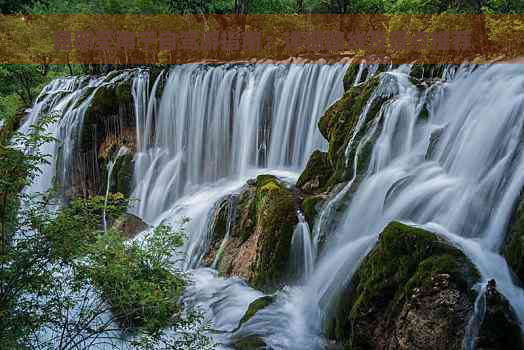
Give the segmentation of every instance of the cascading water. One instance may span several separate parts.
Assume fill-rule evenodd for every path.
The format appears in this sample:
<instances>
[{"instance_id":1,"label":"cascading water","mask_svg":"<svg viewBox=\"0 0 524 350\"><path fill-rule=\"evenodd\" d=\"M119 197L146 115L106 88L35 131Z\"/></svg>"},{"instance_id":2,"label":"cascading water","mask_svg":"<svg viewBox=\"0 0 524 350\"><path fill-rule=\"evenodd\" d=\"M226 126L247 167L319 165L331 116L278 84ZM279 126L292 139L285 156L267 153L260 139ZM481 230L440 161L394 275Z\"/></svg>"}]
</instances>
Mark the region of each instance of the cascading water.
<instances>
[{"instance_id":1,"label":"cascading water","mask_svg":"<svg viewBox=\"0 0 524 350\"><path fill-rule=\"evenodd\" d=\"M121 157L129 153L129 149L124 146L122 146L118 151L114 158L107 164L108 172L107 179L107 183L105 195L103 215L102 217L103 221L104 232L107 233L107 226L106 211L108 202L109 192L111 184L111 178L113 171L115 165L119 159Z\"/></svg>"},{"instance_id":2,"label":"cascading water","mask_svg":"<svg viewBox=\"0 0 524 350\"><path fill-rule=\"evenodd\" d=\"M21 132L26 133L31 132L31 126L35 124L45 116L56 118L46 129L46 133L57 140L57 142L49 142L42 145L40 150L42 154L49 155L49 163L41 168L41 172L30 188L25 189L32 193L42 193L50 189L55 181L60 184L62 190L71 186L72 174L72 165L74 154L77 149L85 114L91 104L92 100L99 88L120 82L130 78L133 71L124 71L117 74L111 74L103 77L91 78L83 76L55 80L46 86L37 98L26 120L20 128Z\"/></svg>"},{"instance_id":3,"label":"cascading water","mask_svg":"<svg viewBox=\"0 0 524 350\"><path fill-rule=\"evenodd\" d=\"M313 244L311 234L308 223L306 222L302 213L298 212L297 214L299 221L295 228L292 238L291 245L291 261L292 265L291 268L292 274L295 274L298 281L303 282L307 281L313 270L314 263L316 258L315 254L316 252L313 248Z\"/></svg>"},{"instance_id":4,"label":"cascading water","mask_svg":"<svg viewBox=\"0 0 524 350\"><path fill-rule=\"evenodd\" d=\"M238 179L249 173L251 168L285 168L298 173L314 149L326 147L316 125L323 111L343 94L342 78L346 68L344 64L334 65L260 65L211 66L193 65L175 66L166 76L160 75L153 87L145 121L136 124L145 126L144 132L140 136L142 145L136 158L135 173L136 188L132 196L139 199L135 213L147 221L153 221L180 197L197 189L203 184L213 183L222 178ZM156 98L159 81L165 79L164 88L160 99Z\"/></svg>"},{"instance_id":5,"label":"cascading water","mask_svg":"<svg viewBox=\"0 0 524 350\"><path fill-rule=\"evenodd\" d=\"M430 94L421 93L409 80L406 67L384 74L380 85L386 84L389 91L396 91L396 97L384 105L379 117L383 124L376 141L365 177L352 198L339 223L330 235L329 240L312 276L298 299L288 298L287 302L295 307L306 306L301 312L302 317L322 314L322 310L327 310L338 294L347 284L359 263L372 246L383 227L393 220L401 220L415 223L444 236L459 247L477 265L484 281L495 277L499 289L511 302L521 321L524 320L524 292L513 284L507 265L496 249L504 238L504 229L520 189L524 185L522 144L524 96L522 90L524 83L522 66L501 65L487 68L479 67L475 72L459 71L451 82L435 86ZM300 337L315 329L320 334L321 321L308 318L309 326L301 329ZM429 115L427 120L419 118L419 112L428 97ZM429 142L436 131L440 135L436 143ZM275 345L273 336L269 336L268 343ZM370 129L367 134L376 133L378 129ZM471 339L465 339L466 344L471 347Z\"/></svg>"},{"instance_id":6,"label":"cascading water","mask_svg":"<svg viewBox=\"0 0 524 350\"><path fill-rule=\"evenodd\" d=\"M346 151L352 173L348 183L334 192L322 211L311 235L302 219L297 226L293 238L293 253L299 262L292 269L304 276L299 284L276 293L276 301L258 313L238 329L238 322L251 302L264 294L249 287L241 279L219 277L213 269L198 268L200 259L209 240L209 225L215 204L227 196L240 192L246 180L258 173L274 173L293 182L314 149L326 147L315 125L323 111L343 93L342 80L346 65L257 65L207 66L185 65L160 74L149 92L149 77L145 71L117 78L126 79L132 76L137 132L133 197L140 199L134 212L152 224L164 221L173 224L184 217L190 217L184 267L191 270L194 282L186 293L186 301L202 306L217 330L227 331L216 335L217 340L227 345L238 337L258 336L273 349L323 349L322 325L335 301L375 242L380 231L392 220L400 220L422 226L445 237L467 254L477 266L484 280L495 277L499 289L510 301L522 322L524 318L524 292L514 285L504 259L498 253L510 215L524 182L524 154L521 141L523 136L524 67L520 65L501 65L445 71L445 81L426 89L413 85L409 78L409 67L404 66L380 75L380 83L361 113ZM89 88L104 84L104 77L94 81L83 78L57 81L43 91L22 130L26 130L45 111L63 111L63 117L49 129L66 143L61 149L67 164L90 97L76 107L74 101L93 93ZM389 97L373 121L368 116L373 99ZM40 191L49 188L55 163L49 166L37 187ZM364 148L371 145L373 150L365 169L358 169ZM376 67L361 67L353 84L359 84L365 68L369 77L376 73ZM47 145L50 154L58 154L54 145ZM429 111L426 118L420 112L423 107ZM320 237L326 238L321 250L319 246ZM357 170L363 176L356 181Z\"/></svg>"}]
</instances>

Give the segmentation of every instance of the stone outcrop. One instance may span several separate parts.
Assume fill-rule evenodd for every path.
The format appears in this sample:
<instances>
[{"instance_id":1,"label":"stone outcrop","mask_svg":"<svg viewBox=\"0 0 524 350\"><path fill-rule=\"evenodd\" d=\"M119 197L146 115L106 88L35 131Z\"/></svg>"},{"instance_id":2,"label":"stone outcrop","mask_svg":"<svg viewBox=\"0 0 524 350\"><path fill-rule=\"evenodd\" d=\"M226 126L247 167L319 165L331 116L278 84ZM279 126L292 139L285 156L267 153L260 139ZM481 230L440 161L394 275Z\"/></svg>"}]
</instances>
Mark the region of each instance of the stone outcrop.
<instances>
[{"instance_id":1,"label":"stone outcrop","mask_svg":"<svg viewBox=\"0 0 524 350\"><path fill-rule=\"evenodd\" d=\"M329 334L348 349L461 349L466 324L472 315L475 296L471 289L480 278L476 269L460 251L434 234L417 228L413 228L394 221L383 230L376 246L365 259L353 277L351 286L342 296Z\"/></svg>"},{"instance_id":2,"label":"stone outcrop","mask_svg":"<svg viewBox=\"0 0 524 350\"><path fill-rule=\"evenodd\" d=\"M401 349L447 350L462 349L466 330L473 316L476 296L473 286L481 280L478 271L462 252L438 236L425 230L393 222L383 230L375 247L364 260L352 279L351 286L342 294L333 320L328 329L328 334L347 350L380 349L386 350ZM508 302L496 289L495 281L490 281L485 292L486 312L480 325L476 342L479 349L523 349L519 325L514 312Z\"/></svg>"},{"instance_id":3,"label":"stone outcrop","mask_svg":"<svg viewBox=\"0 0 524 350\"><path fill-rule=\"evenodd\" d=\"M129 150L129 154L121 158L114 169L110 191L123 193L129 195L131 191L131 180L133 168L132 155L136 149L136 119L134 115L133 99L131 89L131 80L126 80L112 85L103 86L97 89L88 108L85 113L77 152L73 164L72 188L69 194L71 196L88 196L105 193L107 183L107 166L121 147L125 147ZM79 106L85 99L81 98L76 102ZM84 94L84 98L90 95L93 91L89 91Z\"/></svg>"},{"instance_id":4,"label":"stone outcrop","mask_svg":"<svg viewBox=\"0 0 524 350\"><path fill-rule=\"evenodd\" d=\"M122 233L123 236L127 239L134 238L138 234L143 231L150 227L145 223L138 217L130 213L123 213L120 217L116 219L112 226L112 228Z\"/></svg>"},{"instance_id":5,"label":"stone outcrop","mask_svg":"<svg viewBox=\"0 0 524 350\"><path fill-rule=\"evenodd\" d=\"M521 332L520 325L515 312L505 297L496 290L496 280L490 280L487 285L485 293L485 311L482 323L480 327L478 338L476 340L476 350L487 350L524 349L524 345Z\"/></svg>"},{"instance_id":6,"label":"stone outcrop","mask_svg":"<svg viewBox=\"0 0 524 350\"><path fill-rule=\"evenodd\" d=\"M280 182L276 177L269 175L259 175L255 182L250 182L238 197L234 206L227 205L227 200L218 206L213 223L213 232L209 252L203 257L204 264L210 265L216 260L219 272L227 276L238 276L244 278L254 287L268 290L278 287L285 279L288 263L291 240L294 228L298 221L293 193ZM225 240L228 228L229 216L229 210L234 210L231 220L229 238Z\"/></svg>"},{"instance_id":7,"label":"stone outcrop","mask_svg":"<svg viewBox=\"0 0 524 350\"><path fill-rule=\"evenodd\" d=\"M524 281L524 199L522 196L518 203L510 220L506 235L506 238L502 249L502 253L506 259L507 263L520 281Z\"/></svg>"}]
</instances>

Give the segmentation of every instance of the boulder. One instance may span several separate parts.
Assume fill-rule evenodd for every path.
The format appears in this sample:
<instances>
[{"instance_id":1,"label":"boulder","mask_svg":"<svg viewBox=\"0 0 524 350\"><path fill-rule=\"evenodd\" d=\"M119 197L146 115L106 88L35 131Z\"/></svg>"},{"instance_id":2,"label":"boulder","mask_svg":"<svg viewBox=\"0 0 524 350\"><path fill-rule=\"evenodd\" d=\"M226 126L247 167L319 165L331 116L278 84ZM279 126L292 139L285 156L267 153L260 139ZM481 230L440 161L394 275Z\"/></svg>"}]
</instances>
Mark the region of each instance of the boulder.
<instances>
[{"instance_id":1,"label":"boulder","mask_svg":"<svg viewBox=\"0 0 524 350\"><path fill-rule=\"evenodd\" d=\"M509 266L521 282L524 281L524 198L521 197L512 216L507 230L506 237L502 250L502 254L506 259Z\"/></svg>"},{"instance_id":2,"label":"boulder","mask_svg":"<svg viewBox=\"0 0 524 350\"><path fill-rule=\"evenodd\" d=\"M125 238L128 239L134 238L137 234L149 228L149 226L138 217L130 213L125 213L113 222L112 228L122 233Z\"/></svg>"},{"instance_id":3,"label":"boulder","mask_svg":"<svg viewBox=\"0 0 524 350\"><path fill-rule=\"evenodd\" d=\"M475 297L472 287L480 278L478 271L461 251L434 234L418 228L414 228L394 221L383 230L375 247L364 260L354 276L351 285L342 295L332 323L327 334L348 349L428 349L443 350L462 349L462 343L466 326L473 313Z\"/></svg>"},{"instance_id":4,"label":"boulder","mask_svg":"<svg viewBox=\"0 0 524 350\"><path fill-rule=\"evenodd\" d=\"M218 205L212 229L212 234L210 247L203 259L204 264L209 266L215 259L216 255L220 253L217 269L225 276L238 276L247 280L253 287L271 291L282 284L286 274L293 231L298 221L293 193L275 177L270 175L259 175L255 182L247 185L238 197L234 206L234 214L231 219L229 238L224 242L226 222L231 206ZM222 251L219 250L222 245Z\"/></svg>"},{"instance_id":5,"label":"boulder","mask_svg":"<svg viewBox=\"0 0 524 350\"><path fill-rule=\"evenodd\" d=\"M524 346L519 321L513 309L506 298L497 291L495 280L490 280L487 285L485 293L485 313L480 328L478 337L476 340L476 350L499 350L512 349L519 350L524 349Z\"/></svg>"}]
</instances>

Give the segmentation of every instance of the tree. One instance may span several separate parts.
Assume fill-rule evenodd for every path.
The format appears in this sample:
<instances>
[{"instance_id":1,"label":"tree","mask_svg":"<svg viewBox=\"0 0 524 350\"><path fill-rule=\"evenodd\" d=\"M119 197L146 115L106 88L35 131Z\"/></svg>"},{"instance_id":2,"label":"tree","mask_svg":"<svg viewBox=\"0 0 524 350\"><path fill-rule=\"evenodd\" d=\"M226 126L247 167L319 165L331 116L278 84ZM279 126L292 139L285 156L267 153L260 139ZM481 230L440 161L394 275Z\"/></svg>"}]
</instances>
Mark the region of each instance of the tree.
<instances>
[{"instance_id":1,"label":"tree","mask_svg":"<svg viewBox=\"0 0 524 350\"><path fill-rule=\"evenodd\" d=\"M182 313L179 298L186 283L185 276L178 270L171 259L174 249L182 244L183 235L163 226L159 227L142 242L125 243L122 233L111 229L107 234L101 229L102 212L113 218L122 215L128 204L121 194L110 195L107 206L103 197L78 198L59 209L53 193L30 194L23 190L38 176L40 166L48 161L40 151L42 144L55 141L44 132L54 118L45 117L27 133L7 132L5 127L13 124L4 121L0 134L0 348L12 349L27 348L70 350L104 344L119 348L122 332L133 331L135 346L154 348L159 342L174 349L192 349L194 344L209 344L197 347L205 349L210 343L201 331L204 326L197 312ZM189 325L194 330L189 337L185 330Z\"/></svg>"}]
</instances>

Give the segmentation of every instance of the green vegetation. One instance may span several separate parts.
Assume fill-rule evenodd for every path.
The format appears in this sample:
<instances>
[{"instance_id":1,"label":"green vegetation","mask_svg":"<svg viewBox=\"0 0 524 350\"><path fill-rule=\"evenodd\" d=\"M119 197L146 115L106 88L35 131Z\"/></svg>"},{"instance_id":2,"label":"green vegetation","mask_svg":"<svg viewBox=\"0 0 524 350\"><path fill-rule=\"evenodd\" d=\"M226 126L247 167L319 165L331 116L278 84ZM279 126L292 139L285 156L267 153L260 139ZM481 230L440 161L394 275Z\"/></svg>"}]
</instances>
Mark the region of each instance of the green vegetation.
<instances>
[{"instance_id":1,"label":"green vegetation","mask_svg":"<svg viewBox=\"0 0 524 350\"><path fill-rule=\"evenodd\" d=\"M464 1L442 0L429 1L425 0L265 0L215 0L211 1L197 0L97 0L82 0L78 1L66 0L23 0L17 2L2 0L0 6L2 13L61 13L65 14L88 13L128 14L203 13L254 13L258 14L277 13L363 13L367 14L384 13L402 13L419 14L442 13L523 13L524 5L520 0L474 0Z\"/></svg>"},{"instance_id":2,"label":"green vegetation","mask_svg":"<svg viewBox=\"0 0 524 350\"><path fill-rule=\"evenodd\" d=\"M247 310L239 322L239 327L240 327L245 323L249 321L257 312L265 308L275 301L275 297L271 295L267 295L256 299L256 300L250 303Z\"/></svg>"},{"instance_id":3,"label":"green vegetation","mask_svg":"<svg viewBox=\"0 0 524 350\"><path fill-rule=\"evenodd\" d=\"M514 213L508 229L506 240L502 250L502 253L506 259L508 264L520 280L524 282L524 201L521 199Z\"/></svg>"},{"instance_id":4,"label":"green vegetation","mask_svg":"<svg viewBox=\"0 0 524 350\"><path fill-rule=\"evenodd\" d=\"M138 348L205 349L212 345L202 333L201 317L195 311L182 312L179 298L188 282L185 277L175 266L172 258L174 250L182 244L184 236L182 232L174 232L164 226L160 226L144 240L130 242L124 241L124 233L111 228L106 234L102 228L101 221L104 210L110 223L125 213L127 201L123 194L110 194L106 207L104 197L78 198L58 207L53 193L29 194L21 190L33 182L40 166L47 161L45 155L38 152L40 144L53 140L42 133L52 118L44 118L28 135L5 129L5 125L13 125L8 119L4 124L0 146L0 345L2 349L22 349L38 347L44 349L76 349L103 343L118 342L122 331L133 336L131 340ZM24 154L19 149L34 150Z\"/></svg>"}]
</instances>

